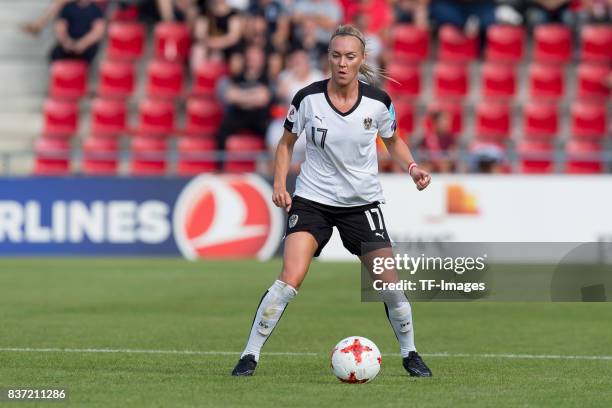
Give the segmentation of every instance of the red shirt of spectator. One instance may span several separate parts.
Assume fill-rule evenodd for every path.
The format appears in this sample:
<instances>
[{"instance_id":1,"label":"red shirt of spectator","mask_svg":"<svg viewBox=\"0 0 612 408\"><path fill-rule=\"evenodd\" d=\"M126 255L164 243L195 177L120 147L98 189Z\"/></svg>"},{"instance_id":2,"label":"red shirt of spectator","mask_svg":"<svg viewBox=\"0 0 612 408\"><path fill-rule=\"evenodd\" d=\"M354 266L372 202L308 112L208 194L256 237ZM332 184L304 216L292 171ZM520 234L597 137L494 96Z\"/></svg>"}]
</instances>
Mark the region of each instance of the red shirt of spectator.
<instances>
[{"instance_id":1,"label":"red shirt of spectator","mask_svg":"<svg viewBox=\"0 0 612 408\"><path fill-rule=\"evenodd\" d=\"M350 0L340 0L339 2L343 8L344 12L344 19L345 23L351 23L358 14L362 13L368 16L367 22L368 20L366 31L372 34L378 34L382 30L392 24L393 20L393 12L387 0L364 0L360 1Z\"/></svg>"}]
</instances>

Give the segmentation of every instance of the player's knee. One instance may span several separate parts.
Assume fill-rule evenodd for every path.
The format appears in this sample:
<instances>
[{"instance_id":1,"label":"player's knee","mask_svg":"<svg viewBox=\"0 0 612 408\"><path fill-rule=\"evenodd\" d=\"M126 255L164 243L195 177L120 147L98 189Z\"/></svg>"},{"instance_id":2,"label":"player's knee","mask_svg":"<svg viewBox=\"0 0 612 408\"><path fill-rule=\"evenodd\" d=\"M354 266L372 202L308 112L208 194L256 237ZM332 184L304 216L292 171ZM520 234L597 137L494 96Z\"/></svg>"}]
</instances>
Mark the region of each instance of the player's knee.
<instances>
[{"instance_id":1,"label":"player's knee","mask_svg":"<svg viewBox=\"0 0 612 408\"><path fill-rule=\"evenodd\" d=\"M295 289L299 289L302 282L307 271L307 268L297 265L284 265L282 270L278 281L284 282L289 285Z\"/></svg>"}]
</instances>

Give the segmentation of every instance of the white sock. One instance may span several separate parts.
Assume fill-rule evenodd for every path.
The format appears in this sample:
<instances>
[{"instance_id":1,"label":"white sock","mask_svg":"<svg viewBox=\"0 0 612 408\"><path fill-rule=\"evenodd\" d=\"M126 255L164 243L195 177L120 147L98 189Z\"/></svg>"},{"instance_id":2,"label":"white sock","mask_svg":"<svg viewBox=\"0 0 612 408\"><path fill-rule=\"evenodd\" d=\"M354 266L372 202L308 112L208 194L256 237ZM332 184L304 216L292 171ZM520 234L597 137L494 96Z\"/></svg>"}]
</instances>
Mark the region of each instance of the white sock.
<instances>
[{"instance_id":1,"label":"white sock","mask_svg":"<svg viewBox=\"0 0 612 408\"><path fill-rule=\"evenodd\" d=\"M297 290L286 283L279 280L276 280L263 296L257 310L250 333L247 345L241 356L242 357L246 355L251 354L255 356L255 360L258 361L261 349L271 334L283 313L289 301L297 295Z\"/></svg>"},{"instance_id":2,"label":"white sock","mask_svg":"<svg viewBox=\"0 0 612 408\"><path fill-rule=\"evenodd\" d=\"M410 351L416 351L414 340L414 329L412 319L411 307L403 291L396 290L382 291L382 297L385 303L385 310L390 323L399 342L400 348L400 353L402 357L407 357Z\"/></svg>"}]
</instances>

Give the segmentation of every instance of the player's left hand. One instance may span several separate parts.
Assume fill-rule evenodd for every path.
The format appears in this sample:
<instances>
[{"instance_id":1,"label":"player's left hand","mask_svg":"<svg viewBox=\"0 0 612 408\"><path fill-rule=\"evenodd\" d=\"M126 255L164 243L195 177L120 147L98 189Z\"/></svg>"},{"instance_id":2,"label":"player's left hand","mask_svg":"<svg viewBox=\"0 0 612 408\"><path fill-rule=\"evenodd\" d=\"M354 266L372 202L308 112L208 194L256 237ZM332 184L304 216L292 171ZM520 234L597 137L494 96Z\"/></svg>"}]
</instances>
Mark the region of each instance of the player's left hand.
<instances>
[{"instance_id":1,"label":"player's left hand","mask_svg":"<svg viewBox=\"0 0 612 408\"><path fill-rule=\"evenodd\" d=\"M416 185L417 189L420 191L424 189L429 185L431 181L431 177L428 172L424 170L417 167L414 167L411 172L411 176Z\"/></svg>"}]
</instances>

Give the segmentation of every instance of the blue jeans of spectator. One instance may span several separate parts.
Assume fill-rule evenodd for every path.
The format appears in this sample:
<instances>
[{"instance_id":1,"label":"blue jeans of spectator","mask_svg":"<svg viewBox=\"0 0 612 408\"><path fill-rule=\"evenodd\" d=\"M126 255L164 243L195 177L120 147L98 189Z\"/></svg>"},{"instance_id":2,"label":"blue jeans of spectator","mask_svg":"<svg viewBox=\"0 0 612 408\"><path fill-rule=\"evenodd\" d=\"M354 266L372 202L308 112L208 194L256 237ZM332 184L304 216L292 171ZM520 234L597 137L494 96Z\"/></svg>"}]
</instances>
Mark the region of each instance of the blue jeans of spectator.
<instances>
[{"instance_id":1,"label":"blue jeans of spectator","mask_svg":"<svg viewBox=\"0 0 612 408\"><path fill-rule=\"evenodd\" d=\"M95 57L97 53L98 49L98 44L94 44L88 48L80 54L73 53L65 50L62 46L58 44L52 50L50 56L50 60L53 61L63 59L77 59L86 61L89 64L91 64Z\"/></svg>"},{"instance_id":2,"label":"blue jeans of spectator","mask_svg":"<svg viewBox=\"0 0 612 408\"><path fill-rule=\"evenodd\" d=\"M495 6L494 2L484 1L462 2L454 0L432 0L429 7L430 16L434 19L437 25L450 24L456 26L461 29L463 29L469 17L473 15L478 17L480 25L480 34L482 39L486 31L487 27L495 23Z\"/></svg>"}]
</instances>

